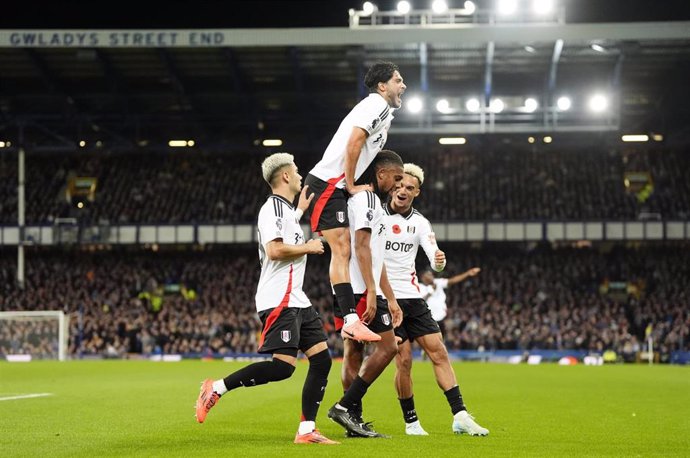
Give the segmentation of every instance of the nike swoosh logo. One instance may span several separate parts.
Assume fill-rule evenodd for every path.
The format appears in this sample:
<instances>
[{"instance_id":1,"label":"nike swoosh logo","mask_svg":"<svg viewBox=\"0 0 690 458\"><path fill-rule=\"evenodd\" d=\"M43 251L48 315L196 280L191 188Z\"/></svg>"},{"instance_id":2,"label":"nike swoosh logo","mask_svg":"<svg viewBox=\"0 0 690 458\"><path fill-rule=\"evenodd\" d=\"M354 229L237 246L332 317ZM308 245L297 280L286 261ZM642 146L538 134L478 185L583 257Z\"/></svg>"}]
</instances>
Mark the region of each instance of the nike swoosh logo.
<instances>
[{"instance_id":1,"label":"nike swoosh logo","mask_svg":"<svg viewBox=\"0 0 690 458\"><path fill-rule=\"evenodd\" d=\"M344 330L343 331L344 333L350 337L353 337L354 339L354 334L348 331Z\"/></svg>"}]
</instances>

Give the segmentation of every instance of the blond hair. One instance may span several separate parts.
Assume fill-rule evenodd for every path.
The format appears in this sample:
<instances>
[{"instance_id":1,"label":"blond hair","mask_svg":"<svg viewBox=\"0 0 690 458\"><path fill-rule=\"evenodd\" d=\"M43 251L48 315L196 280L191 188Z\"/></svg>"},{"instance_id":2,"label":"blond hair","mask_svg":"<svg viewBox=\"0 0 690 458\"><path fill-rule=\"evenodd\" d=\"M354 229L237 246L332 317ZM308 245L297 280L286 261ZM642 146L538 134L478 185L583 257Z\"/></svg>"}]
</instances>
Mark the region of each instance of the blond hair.
<instances>
[{"instance_id":1,"label":"blond hair","mask_svg":"<svg viewBox=\"0 0 690 458\"><path fill-rule=\"evenodd\" d=\"M420 188L424 181L424 172L422 168L415 164L411 163L404 163L404 173L408 174L418 179Z\"/></svg>"},{"instance_id":2,"label":"blond hair","mask_svg":"<svg viewBox=\"0 0 690 458\"><path fill-rule=\"evenodd\" d=\"M291 154L283 152L275 153L267 157L261 164L263 178L270 186L275 175L283 166L294 164L294 156Z\"/></svg>"}]
</instances>

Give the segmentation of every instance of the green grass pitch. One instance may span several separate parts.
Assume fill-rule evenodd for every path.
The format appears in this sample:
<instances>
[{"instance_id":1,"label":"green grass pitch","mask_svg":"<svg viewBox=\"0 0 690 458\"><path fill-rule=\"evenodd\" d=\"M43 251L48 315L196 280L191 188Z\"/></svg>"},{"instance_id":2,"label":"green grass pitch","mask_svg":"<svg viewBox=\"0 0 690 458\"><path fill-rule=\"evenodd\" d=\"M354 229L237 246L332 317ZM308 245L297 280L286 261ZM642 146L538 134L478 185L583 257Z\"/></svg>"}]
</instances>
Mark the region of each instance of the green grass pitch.
<instances>
[{"instance_id":1,"label":"green grass pitch","mask_svg":"<svg viewBox=\"0 0 690 458\"><path fill-rule=\"evenodd\" d=\"M341 428L326 418L327 409L341 396L340 363L334 363L317 424L324 434L343 443L336 446L296 445L292 443L299 422L301 388L308 364L301 361L292 379L259 387L241 388L224 396L202 425L196 423L193 408L202 378L220 378L246 364L191 360L174 363L139 361L93 361L0 363L0 398L35 393L52 393L52 396L0 401L0 453L3 457L154 456L252 457L257 456L429 457L554 456L690 456L690 367L654 365L579 366L454 363L464 400L479 423L491 430L488 437L455 436L451 431L452 418L445 398L435 382L430 362L416 361L413 370L417 411L429 437L407 437L393 385L393 366L389 367L370 389L364 400L365 419L373 421L376 430L394 436L390 439L345 439Z\"/></svg>"}]
</instances>

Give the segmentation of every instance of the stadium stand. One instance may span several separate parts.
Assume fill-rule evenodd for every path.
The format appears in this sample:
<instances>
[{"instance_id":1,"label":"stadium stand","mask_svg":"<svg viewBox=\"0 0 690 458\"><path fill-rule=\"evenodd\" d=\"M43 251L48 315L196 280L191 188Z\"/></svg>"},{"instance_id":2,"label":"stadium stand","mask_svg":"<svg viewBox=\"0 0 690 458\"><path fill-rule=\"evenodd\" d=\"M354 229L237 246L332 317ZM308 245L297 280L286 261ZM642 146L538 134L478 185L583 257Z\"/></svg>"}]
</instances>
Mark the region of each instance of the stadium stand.
<instances>
[{"instance_id":1,"label":"stadium stand","mask_svg":"<svg viewBox=\"0 0 690 458\"><path fill-rule=\"evenodd\" d=\"M684 151L657 149L634 151L571 150L563 151L539 150L510 154L497 150L470 150L443 149L422 154L402 154L406 161L418 163L427 171L428 181L417 207L432 221L503 220L587 220L690 219L690 181L686 178L690 165L690 156ZM26 222L37 224L52 224L56 218L73 217L83 224L158 223L251 223L266 193L265 186L254 177L262 156L254 154L219 155L187 154L107 155L75 154L71 155L29 155L27 161ZM0 224L14 224L17 220L16 161L4 154L0 162ZM88 176L98 179L94 202L81 199L86 206L80 209L64 196L69 176ZM651 188L636 190L625 186L626 172L648 173ZM295 153L301 168L306 170L319 158L313 155Z\"/></svg>"},{"instance_id":2,"label":"stadium stand","mask_svg":"<svg viewBox=\"0 0 690 458\"><path fill-rule=\"evenodd\" d=\"M482 274L448 290L447 342L450 350L571 349L598 352L612 350L626 360L634 361L643 345L646 327L651 322L661 361L667 361L673 351L690 351L690 315L687 311L690 245L686 242L637 245L601 244L591 247L560 246L545 244L446 244L449 274L473 265L482 266ZM0 250L1 310L63 310L71 315L69 353L74 356L127 357L165 353L205 356L252 354L255 350L260 325L254 310L253 297L259 273L256 250L253 245L235 245L230 247L171 249L156 252L130 248L86 249L29 249L25 290L15 287L16 258L13 251ZM329 336L329 345L336 355L342 353L342 342L332 328L331 293L326 276L327 256L311 256L305 282L307 294L323 316ZM0 337L0 354L11 352L44 353L41 338L19 344L7 330Z\"/></svg>"}]
</instances>

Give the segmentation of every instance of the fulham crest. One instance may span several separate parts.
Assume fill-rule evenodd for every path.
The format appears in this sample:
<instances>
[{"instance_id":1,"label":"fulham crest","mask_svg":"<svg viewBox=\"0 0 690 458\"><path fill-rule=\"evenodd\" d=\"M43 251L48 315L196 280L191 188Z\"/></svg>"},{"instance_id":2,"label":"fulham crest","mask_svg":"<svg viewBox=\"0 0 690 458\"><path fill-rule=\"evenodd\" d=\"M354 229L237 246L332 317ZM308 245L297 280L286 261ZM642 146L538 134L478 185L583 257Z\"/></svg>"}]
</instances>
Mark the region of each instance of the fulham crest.
<instances>
[{"instance_id":1,"label":"fulham crest","mask_svg":"<svg viewBox=\"0 0 690 458\"><path fill-rule=\"evenodd\" d=\"M289 330L282 330L281 333L281 340L286 343L290 341L291 337L291 331Z\"/></svg>"}]
</instances>

